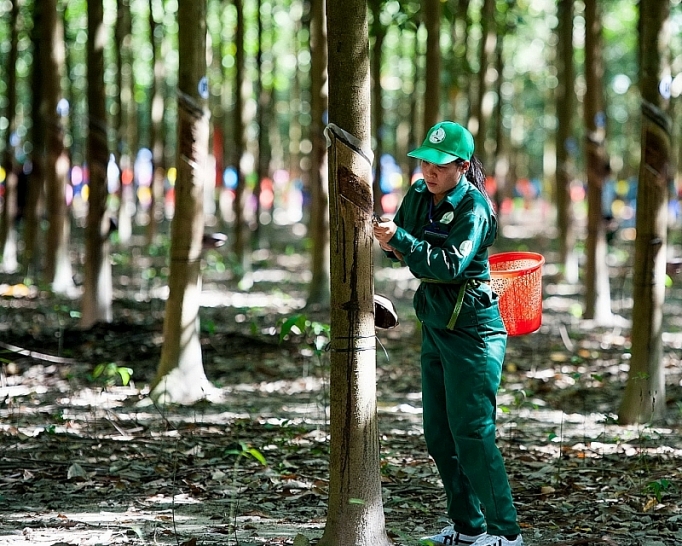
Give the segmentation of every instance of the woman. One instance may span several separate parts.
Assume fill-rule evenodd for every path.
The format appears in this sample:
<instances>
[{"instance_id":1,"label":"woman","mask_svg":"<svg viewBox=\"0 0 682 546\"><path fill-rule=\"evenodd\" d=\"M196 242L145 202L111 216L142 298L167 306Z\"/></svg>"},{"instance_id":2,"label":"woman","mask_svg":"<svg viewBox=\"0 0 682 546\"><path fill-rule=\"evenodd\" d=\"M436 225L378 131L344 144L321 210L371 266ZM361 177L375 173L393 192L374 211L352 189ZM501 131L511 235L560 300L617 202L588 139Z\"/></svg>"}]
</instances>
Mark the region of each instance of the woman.
<instances>
[{"instance_id":1,"label":"woman","mask_svg":"<svg viewBox=\"0 0 682 546\"><path fill-rule=\"evenodd\" d=\"M431 127L422 145L407 155L421 160L423 177L410 187L393 221L383 221L374 225L374 235L389 257L404 262L422 282L414 297L415 313L422 324L421 363L424 431L428 451L435 461L446 492L448 514L453 523L437 534L420 540L425 545L521 546L523 542L503 461L495 442L496 393L500 383L507 336L499 311L497 297L491 290L488 251L497 234L497 221L484 186L485 176L479 160L473 156L474 140L468 130L450 120Z\"/></svg>"}]
</instances>

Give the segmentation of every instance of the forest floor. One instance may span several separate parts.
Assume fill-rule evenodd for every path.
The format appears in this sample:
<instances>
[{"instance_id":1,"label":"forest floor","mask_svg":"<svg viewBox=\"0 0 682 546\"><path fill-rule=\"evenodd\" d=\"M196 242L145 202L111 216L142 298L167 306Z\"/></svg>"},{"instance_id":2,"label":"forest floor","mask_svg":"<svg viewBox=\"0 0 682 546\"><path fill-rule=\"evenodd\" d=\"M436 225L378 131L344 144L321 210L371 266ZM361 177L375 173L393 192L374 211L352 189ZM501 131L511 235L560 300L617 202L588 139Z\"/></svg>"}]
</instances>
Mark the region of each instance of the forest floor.
<instances>
[{"instance_id":1,"label":"forest floor","mask_svg":"<svg viewBox=\"0 0 682 546\"><path fill-rule=\"evenodd\" d=\"M327 505L328 357L310 345L311 338L293 335L279 343L278 324L301 310L305 299L306 259L294 253L259 253L253 289L242 293L227 273L207 262L201 314L203 358L207 376L218 387L221 399L188 407L154 407L146 393L162 347L163 282L149 273L155 261L141 252L124 252L138 257L136 273L117 264L114 321L85 331L78 328L78 300L64 300L32 287L18 289L21 278L2 277L0 308L0 545L282 545L314 543L323 533ZM667 379L667 416L656 426L618 426L616 418L628 371L629 341L628 259L613 262L613 310L623 318L604 328L576 318L583 298L578 287L555 282L550 245L541 239L509 239L509 249L531 244L547 256L543 327L531 335L510 338L498 409L499 445L505 457L525 541L529 546L598 544L652 546L682 544L682 403L682 277L667 289L663 342ZM388 533L397 546L415 546L419 537L437 532L446 523L444 498L435 467L426 452L422 435L419 372L419 330L410 305L415 283L404 272L378 260L375 270L376 290L395 298L402 323L394 330L378 331L377 380L384 509ZM131 384L121 386L120 370L133 369ZM325 321L311 313L308 320Z\"/></svg>"}]
</instances>

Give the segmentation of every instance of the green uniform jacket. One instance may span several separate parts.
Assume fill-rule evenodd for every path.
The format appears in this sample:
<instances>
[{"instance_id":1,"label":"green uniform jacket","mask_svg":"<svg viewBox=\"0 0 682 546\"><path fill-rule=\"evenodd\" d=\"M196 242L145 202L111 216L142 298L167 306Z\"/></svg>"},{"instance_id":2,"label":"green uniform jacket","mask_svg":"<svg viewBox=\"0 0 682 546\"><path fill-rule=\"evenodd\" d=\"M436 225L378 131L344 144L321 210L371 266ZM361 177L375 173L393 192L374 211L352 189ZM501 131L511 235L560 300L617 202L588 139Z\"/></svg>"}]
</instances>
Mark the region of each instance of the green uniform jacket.
<instances>
[{"instance_id":1,"label":"green uniform jacket","mask_svg":"<svg viewBox=\"0 0 682 546\"><path fill-rule=\"evenodd\" d=\"M471 279L482 281L489 280L488 248L497 236L497 221L487 200L482 193L463 177L460 181L437 205L433 205L433 196L429 191L423 179L417 181L409 189L394 219L399 228L388 243L403 255L404 262L416 277L431 282L422 282L414 297L414 305L417 317L423 323L436 328L446 328L456 304L459 285ZM474 326L499 318L497 298L488 284L480 284L466 290L456 327ZM395 259L395 255L388 253L389 257Z\"/></svg>"}]
</instances>

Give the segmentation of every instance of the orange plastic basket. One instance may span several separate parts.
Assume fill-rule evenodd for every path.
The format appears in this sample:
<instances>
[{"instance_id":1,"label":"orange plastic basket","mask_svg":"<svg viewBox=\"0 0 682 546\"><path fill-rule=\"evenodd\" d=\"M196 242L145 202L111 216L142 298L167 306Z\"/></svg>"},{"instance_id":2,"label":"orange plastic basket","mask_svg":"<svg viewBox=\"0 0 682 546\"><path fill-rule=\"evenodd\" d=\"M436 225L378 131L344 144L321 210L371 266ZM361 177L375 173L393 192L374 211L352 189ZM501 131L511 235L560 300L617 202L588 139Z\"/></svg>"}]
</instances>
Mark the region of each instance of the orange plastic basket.
<instances>
[{"instance_id":1,"label":"orange plastic basket","mask_svg":"<svg viewBox=\"0 0 682 546\"><path fill-rule=\"evenodd\" d=\"M510 336L524 335L535 331L540 327L542 320L542 267L545 261L542 255L529 252L505 252L490 256L491 281L493 290L500 296L499 305L503 321Z\"/></svg>"}]
</instances>

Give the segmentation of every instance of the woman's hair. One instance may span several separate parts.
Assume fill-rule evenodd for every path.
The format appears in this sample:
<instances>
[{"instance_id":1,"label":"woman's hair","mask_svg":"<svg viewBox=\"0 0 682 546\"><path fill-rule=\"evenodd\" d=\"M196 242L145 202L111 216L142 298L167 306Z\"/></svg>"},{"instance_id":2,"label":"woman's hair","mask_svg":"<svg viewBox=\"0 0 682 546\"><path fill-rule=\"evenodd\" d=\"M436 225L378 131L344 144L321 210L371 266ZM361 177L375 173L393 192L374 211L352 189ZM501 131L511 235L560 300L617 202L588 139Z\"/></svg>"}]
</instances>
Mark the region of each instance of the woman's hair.
<instances>
[{"instance_id":1,"label":"woman's hair","mask_svg":"<svg viewBox=\"0 0 682 546\"><path fill-rule=\"evenodd\" d=\"M470 165L468 170L465 174L465 178L479 190L488 202L494 215L495 213L495 208L485 188L486 174L484 168L480 160L473 154L469 161Z\"/></svg>"}]
</instances>

